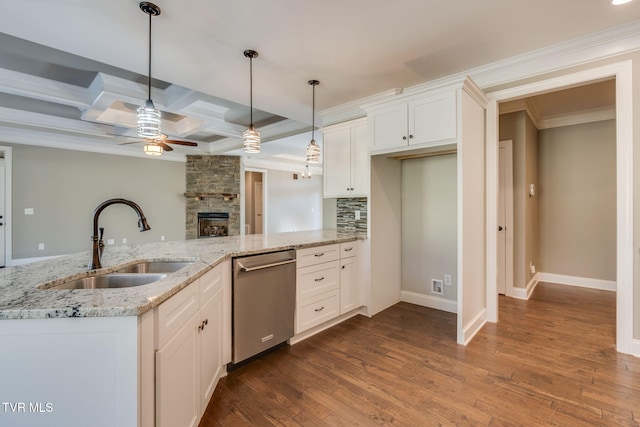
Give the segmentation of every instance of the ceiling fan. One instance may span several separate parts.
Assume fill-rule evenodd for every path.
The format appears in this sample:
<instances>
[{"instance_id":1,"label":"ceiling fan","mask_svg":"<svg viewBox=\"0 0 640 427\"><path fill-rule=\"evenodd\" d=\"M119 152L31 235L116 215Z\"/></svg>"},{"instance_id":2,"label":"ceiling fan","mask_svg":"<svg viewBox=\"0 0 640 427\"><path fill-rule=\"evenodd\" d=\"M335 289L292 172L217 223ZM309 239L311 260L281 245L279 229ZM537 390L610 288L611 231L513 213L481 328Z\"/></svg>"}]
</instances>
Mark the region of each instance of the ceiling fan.
<instances>
[{"instance_id":1,"label":"ceiling fan","mask_svg":"<svg viewBox=\"0 0 640 427\"><path fill-rule=\"evenodd\" d=\"M168 139L168 136L165 134L161 134L160 138L156 139L149 139L145 138L139 139L134 140L136 141L124 142L117 145L126 145L140 143L145 143L145 151L147 154L151 154L146 147L151 146L150 151L153 151L153 146L161 147L161 150L159 150L158 155L162 153L162 150L167 151L173 151L173 148L169 144L179 145L192 147L196 147L199 145L194 142L179 140Z\"/></svg>"}]
</instances>

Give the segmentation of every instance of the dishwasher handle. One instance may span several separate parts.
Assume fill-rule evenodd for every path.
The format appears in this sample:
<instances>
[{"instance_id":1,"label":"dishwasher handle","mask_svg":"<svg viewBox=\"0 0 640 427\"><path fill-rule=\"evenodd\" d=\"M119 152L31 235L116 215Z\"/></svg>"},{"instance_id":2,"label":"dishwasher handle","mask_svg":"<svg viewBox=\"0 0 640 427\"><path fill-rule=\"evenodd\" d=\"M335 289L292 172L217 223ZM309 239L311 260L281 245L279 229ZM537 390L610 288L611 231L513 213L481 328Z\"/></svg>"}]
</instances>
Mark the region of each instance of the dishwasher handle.
<instances>
[{"instance_id":1,"label":"dishwasher handle","mask_svg":"<svg viewBox=\"0 0 640 427\"><path fill-rule=\"evenodd\" d=\"M237 261L238 266L239 266L241 271L248 272L250 272L264 269L269 268L280 266L296 262L296 259L290 259L288 260L283 261L267 264L261 265L253 267L247 267L243 265L240 261Z\"/></svg>"}]
</instances>

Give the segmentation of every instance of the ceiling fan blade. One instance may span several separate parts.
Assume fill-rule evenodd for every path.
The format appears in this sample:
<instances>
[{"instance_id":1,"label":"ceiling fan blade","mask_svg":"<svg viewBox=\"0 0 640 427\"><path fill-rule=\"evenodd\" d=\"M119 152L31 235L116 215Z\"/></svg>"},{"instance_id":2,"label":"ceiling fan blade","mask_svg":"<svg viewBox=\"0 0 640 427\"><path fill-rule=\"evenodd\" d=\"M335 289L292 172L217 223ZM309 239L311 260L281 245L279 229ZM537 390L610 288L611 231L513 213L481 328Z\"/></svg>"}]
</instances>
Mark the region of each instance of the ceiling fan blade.
<instances>
[{"instance_id":1,"label":"ceiling fan blade","mask_svg":"<svg viewBox=\"0 0 640 427\"><path fill-rule=\"evenodd\" d=\"M134 144L142 142L141 140L135 140L137 141L123 142L122 142L117 145L127 145Z\"/></svg>"},{"instance_id":2,"label":"ceiling fan blade","mask_svg":"<svg viewBox=\"0 0 640 427\"><path fill-rule=\"evenodd\" d=\"M160 146L166 151L173 151L173 148L163 142L157 142L156 144Z\"/></svg>"},{"instance_id":3,"label":"ceiling fan blade","mask_svg":"<svg viewBox=\"0 0 640 427\"><path fill-rule=\"evenodd\" d=\"M162 141L165 143L180 145L187 146L196 147L199 145L196 143L187 141L173 140L167 140L169 139Z\"/></svg>"}]
</instances>

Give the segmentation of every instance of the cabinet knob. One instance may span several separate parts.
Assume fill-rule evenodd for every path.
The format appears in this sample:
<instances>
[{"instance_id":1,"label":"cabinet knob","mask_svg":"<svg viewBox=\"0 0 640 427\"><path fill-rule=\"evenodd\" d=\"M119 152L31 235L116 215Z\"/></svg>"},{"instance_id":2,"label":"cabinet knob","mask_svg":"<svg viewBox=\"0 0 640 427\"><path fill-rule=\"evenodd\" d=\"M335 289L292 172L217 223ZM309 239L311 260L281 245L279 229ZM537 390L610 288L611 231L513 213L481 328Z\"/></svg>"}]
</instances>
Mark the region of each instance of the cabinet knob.
<instances>
[{"instance_id":1,"label":"cabinet knob","mask_svg":"<svg viewBox=\"0 0 640 427\"><path fill-rule=\"evenodd\" d=\"M413 135L410 134L409 137L410 139L413 138Z\"/></svg>"},{"instance_id":2,"label":"cabinet knob","mask_svg":"<svg viewBox=\"0 0 640 427\"><path fill-rule=\"evenodd\" d=\"M407 140L407 137L405 136L402 137L403 140Z\"/></svg>"}]
</instances>

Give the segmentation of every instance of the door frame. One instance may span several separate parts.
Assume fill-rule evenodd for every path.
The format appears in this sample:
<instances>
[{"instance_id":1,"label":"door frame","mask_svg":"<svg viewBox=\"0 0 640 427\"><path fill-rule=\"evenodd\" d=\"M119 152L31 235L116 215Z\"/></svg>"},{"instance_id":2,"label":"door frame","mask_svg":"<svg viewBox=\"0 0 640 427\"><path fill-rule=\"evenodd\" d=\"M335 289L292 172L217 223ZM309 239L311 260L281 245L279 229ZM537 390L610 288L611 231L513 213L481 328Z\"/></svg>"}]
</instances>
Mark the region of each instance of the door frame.
<instances>
[{"instance_id":1,"label":"door frame","mask_svg":"<svg viewBox=\"0 0 640 427\"><path fill-rule=\"evenodd\" d=\"M0 151L3 155L5 160L5 178L4 182L5 198L5 212L3 221L5 229L5 239L4 246L5 254L4 265L9 266L13 265L12 250L12 147L6 146L0 146Z\"/></svg>"},{"instance_id":2,"label":"door frame","mask_svg":"<svg viewBox=\"0 0 640 427\"><path fill-rule=\"evenodd\" d=\"M264 169L249 167L244 167L241 171L241 218L241 234L244 236L245 232L244 228L246 211L245 206L246 206L245 195L245 172L256 172L262 174L262 186L263 190L262 194L263 198L262 200L263 206L263 232L265 235L268 231L267 230L267 193L266 189L267 189L268 170Z\"/></svg>"},{"instance_id":3,"label":"door frame","mask_svg":"<svg viewBox=\"0 0 640 427\"><path fill-rule=\"evenodd\" d=\"M499 114L498 103L612 78L616 79L616 143L617 215L616 308L616 347L618 352L633 354L633 260L634 256L633 237L633 104L632 60L627 60L536 82L488 93L489 101L487 108L487 226L489 230L495 230L497 226L497 196L498 128ZM498 322L498 303L496 274L497 268L497 236L493 233L487 233L487 321Z\"/></svg>"},{"instance_id":4,"label":"door frame","mask_svg":"<svg viewBox=\"0 0 640 427\"><path fill-rule=\"evenodd\" d=\"M517 296L513 284L513 277L514 227L513 187L513 140L499 141L499 148L505 148L505 209L505 265L505 295L511 297Z\"/></svg>"}]
</instances>

